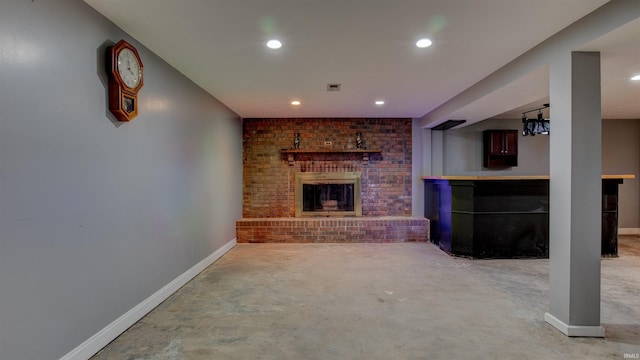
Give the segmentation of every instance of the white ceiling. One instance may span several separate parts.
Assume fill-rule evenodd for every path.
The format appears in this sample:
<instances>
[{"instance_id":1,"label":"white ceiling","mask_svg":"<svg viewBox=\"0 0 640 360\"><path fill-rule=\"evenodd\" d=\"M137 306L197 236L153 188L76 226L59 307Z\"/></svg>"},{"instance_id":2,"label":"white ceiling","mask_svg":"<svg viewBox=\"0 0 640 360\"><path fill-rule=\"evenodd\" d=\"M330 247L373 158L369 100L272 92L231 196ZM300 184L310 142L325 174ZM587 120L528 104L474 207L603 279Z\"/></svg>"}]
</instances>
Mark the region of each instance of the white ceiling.
<instances>
[{"instance_id":1,"label":"white ceiling","mask_svg":"<svg viewBox=\"0 0 640 360\"><path fill-rule=\"evenodd\" d=\"M607 2L601 0L221 0L84 0L137 40L244 118L291 117L421 117L539 43ZM585 50L602 51L603 118L640 118L640 82L631 83L628 79L632 72L640 73L640 21L636 21L585 46ZM525 77L527 93L516 96L519 90L506 88L483 99L481 107L472 104L452 115L461 115L474 111L475 117L520 117L523 108L545 102L548 95L548 71L541 69ZM267 49L263 44L271 38L279 38L285 46L278 50ZM414 43L421 37L431 38L434 43L430 48L418 49ZM340 92L326 92L327 83L342 83ZM295 98L303 103L298 108L289 104ZM378 98L387 101L382 107L373 104Z\"/></svg>"}]
</instances>

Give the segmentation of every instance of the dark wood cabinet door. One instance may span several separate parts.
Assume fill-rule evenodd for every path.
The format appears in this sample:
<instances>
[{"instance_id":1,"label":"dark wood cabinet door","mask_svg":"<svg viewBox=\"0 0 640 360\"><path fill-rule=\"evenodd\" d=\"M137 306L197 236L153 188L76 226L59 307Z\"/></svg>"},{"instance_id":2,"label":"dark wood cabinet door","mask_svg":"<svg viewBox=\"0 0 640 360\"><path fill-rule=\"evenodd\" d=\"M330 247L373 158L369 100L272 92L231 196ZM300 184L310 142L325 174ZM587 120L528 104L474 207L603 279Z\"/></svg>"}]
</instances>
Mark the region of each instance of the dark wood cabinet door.
<instances>
[{"instance_id":1,"label":"dark wood cabinet door","mask_svg":"<svg viewBox=\"0 0 640 360\"><path fill-rule=\"evenodd\" d=\"M503 154L503 136L501 132L495 131L496 132L491 132L489 135L489 151L491 155L499 155Z\"/></svg>"},{"instance_id":2,"label":"dark wood cabinet door","mask_svg":"<svg viewBox=\"0 0 640 360\"><path fill-rule=\"evenodd\" d=\"M508 155L517 155L517 145L518 135L516 130L504 130L502 134L503 138L503 154Z\"/></svg>"}]
</instances>

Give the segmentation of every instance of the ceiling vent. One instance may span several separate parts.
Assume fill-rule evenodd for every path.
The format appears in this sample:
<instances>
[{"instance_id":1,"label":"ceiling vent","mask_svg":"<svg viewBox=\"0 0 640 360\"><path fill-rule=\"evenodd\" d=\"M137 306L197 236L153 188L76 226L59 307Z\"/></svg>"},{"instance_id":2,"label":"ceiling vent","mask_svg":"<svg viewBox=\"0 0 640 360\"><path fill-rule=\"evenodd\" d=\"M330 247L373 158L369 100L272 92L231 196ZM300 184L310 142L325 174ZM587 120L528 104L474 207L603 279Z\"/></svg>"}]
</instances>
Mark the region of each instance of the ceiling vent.
<instances>
[{"instance_id":1,"label":"ceiling vent","mask_svg":"<svg viewBox=\"0 0 640 360\"><path fill-rule=\"evenodd\" d=\"M327 84L327 91L340 91L341 85L340 83L331 83Z\"/></svg>"}]
</instances>

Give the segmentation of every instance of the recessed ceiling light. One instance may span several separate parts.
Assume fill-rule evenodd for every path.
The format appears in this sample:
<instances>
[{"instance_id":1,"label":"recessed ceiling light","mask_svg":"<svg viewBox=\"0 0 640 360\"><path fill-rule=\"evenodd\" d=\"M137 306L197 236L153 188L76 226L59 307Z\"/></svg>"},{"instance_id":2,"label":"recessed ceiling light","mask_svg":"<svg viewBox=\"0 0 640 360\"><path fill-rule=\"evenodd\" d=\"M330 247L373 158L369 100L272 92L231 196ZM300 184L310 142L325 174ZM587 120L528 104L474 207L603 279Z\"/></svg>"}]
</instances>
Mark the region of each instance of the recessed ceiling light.
<instances>
[{"instance_id":1,"label":"recessed ceiling light","mask_svg":"<svg viewBox=\"0 0 640 360\"><path fill-rule=\"evenodd\" d=\"M640 75L635 75L636 76L632 76L630 79L630 80L635 81L640 81Z\"/></svg>"},{"instance_id":2,"label":"recessed ceiling light","mask_svg":"<svg viewBox=\"0 0 640 360\"><path fill-rule=\"evenodd\" d=\"M269 40L266 44L266 46L272 49L278 49L282 47L282 43L278 40L274 39L273 40Z\"/></svg>"},{"instance_id":3,"label":"recessed ceiling light","mask_svg":"<svg viewBox=\"0 0 640 360\"><path fill-rule=\"evenodd\" d=\"M378 106L386 104L385 103L385 101L383 100L376 100L375 103L375 105L379 105Z\"/></svg>"},{"instance_id":4,"label":"recessed ceiling light","mask_svg":"<svg viewBox=\"0 0 640 360\"><path fill-rule=\"evenodd\" d=\"M421 39L416 42L416 46L419 48L424 48L428 47L432 45L432 41L431 40L427 38L422 38L424 39Z\"/></svg>"},{"instance_id":5,"label":"recessed ceiling light","mask_svg":"<svg viewBox=\"0 0 640 360\"><path fill-rule=\"evenodd\" d=\"M295 101L291 101L291 105L297 106L301 104L301 102L297 100L293 100Z\"/></svg>"}]
</instances>

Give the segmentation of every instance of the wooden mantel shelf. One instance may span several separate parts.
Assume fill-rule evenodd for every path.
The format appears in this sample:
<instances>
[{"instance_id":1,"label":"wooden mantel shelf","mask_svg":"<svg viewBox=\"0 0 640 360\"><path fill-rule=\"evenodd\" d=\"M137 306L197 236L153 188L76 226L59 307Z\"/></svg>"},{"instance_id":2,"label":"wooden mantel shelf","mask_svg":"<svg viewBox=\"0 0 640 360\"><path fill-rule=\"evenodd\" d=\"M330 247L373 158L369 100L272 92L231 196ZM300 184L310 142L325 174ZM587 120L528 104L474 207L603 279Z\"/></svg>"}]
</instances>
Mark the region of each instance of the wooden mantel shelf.
<instances>
[{"instance_id":1,"label":"wooden mantel shelf","mask_svg":"<svg viewBox=\"0 0 640 360\"><path fill-rule=\"evenodd\" d=\"M291 149L293 150L282 150L280 151L284 154L297 153L381 153L381 150L367 149L345 150L337 150L333 149L321 150L305 150L299 149L295 150Z\"/></svg>"},{"instance_id":2,"label":"wooden mantel shelf","mask_svg":"<svg viewBox=\"0 0 640 360\"><path fill-rule=\"evenodd\" d=\"M363 165L366 166L368 165L369 155L371 153L381 153L381 150L375 149L362 149L348 150L326 149L307 150L299 149L284 149L280 152L287 155L289 166L294 166L295 162L295 154L307 154L316 153L320 154L325 153L339 154L356 153L362 154L363 160Z\"/></svg>"}]
</instances>

